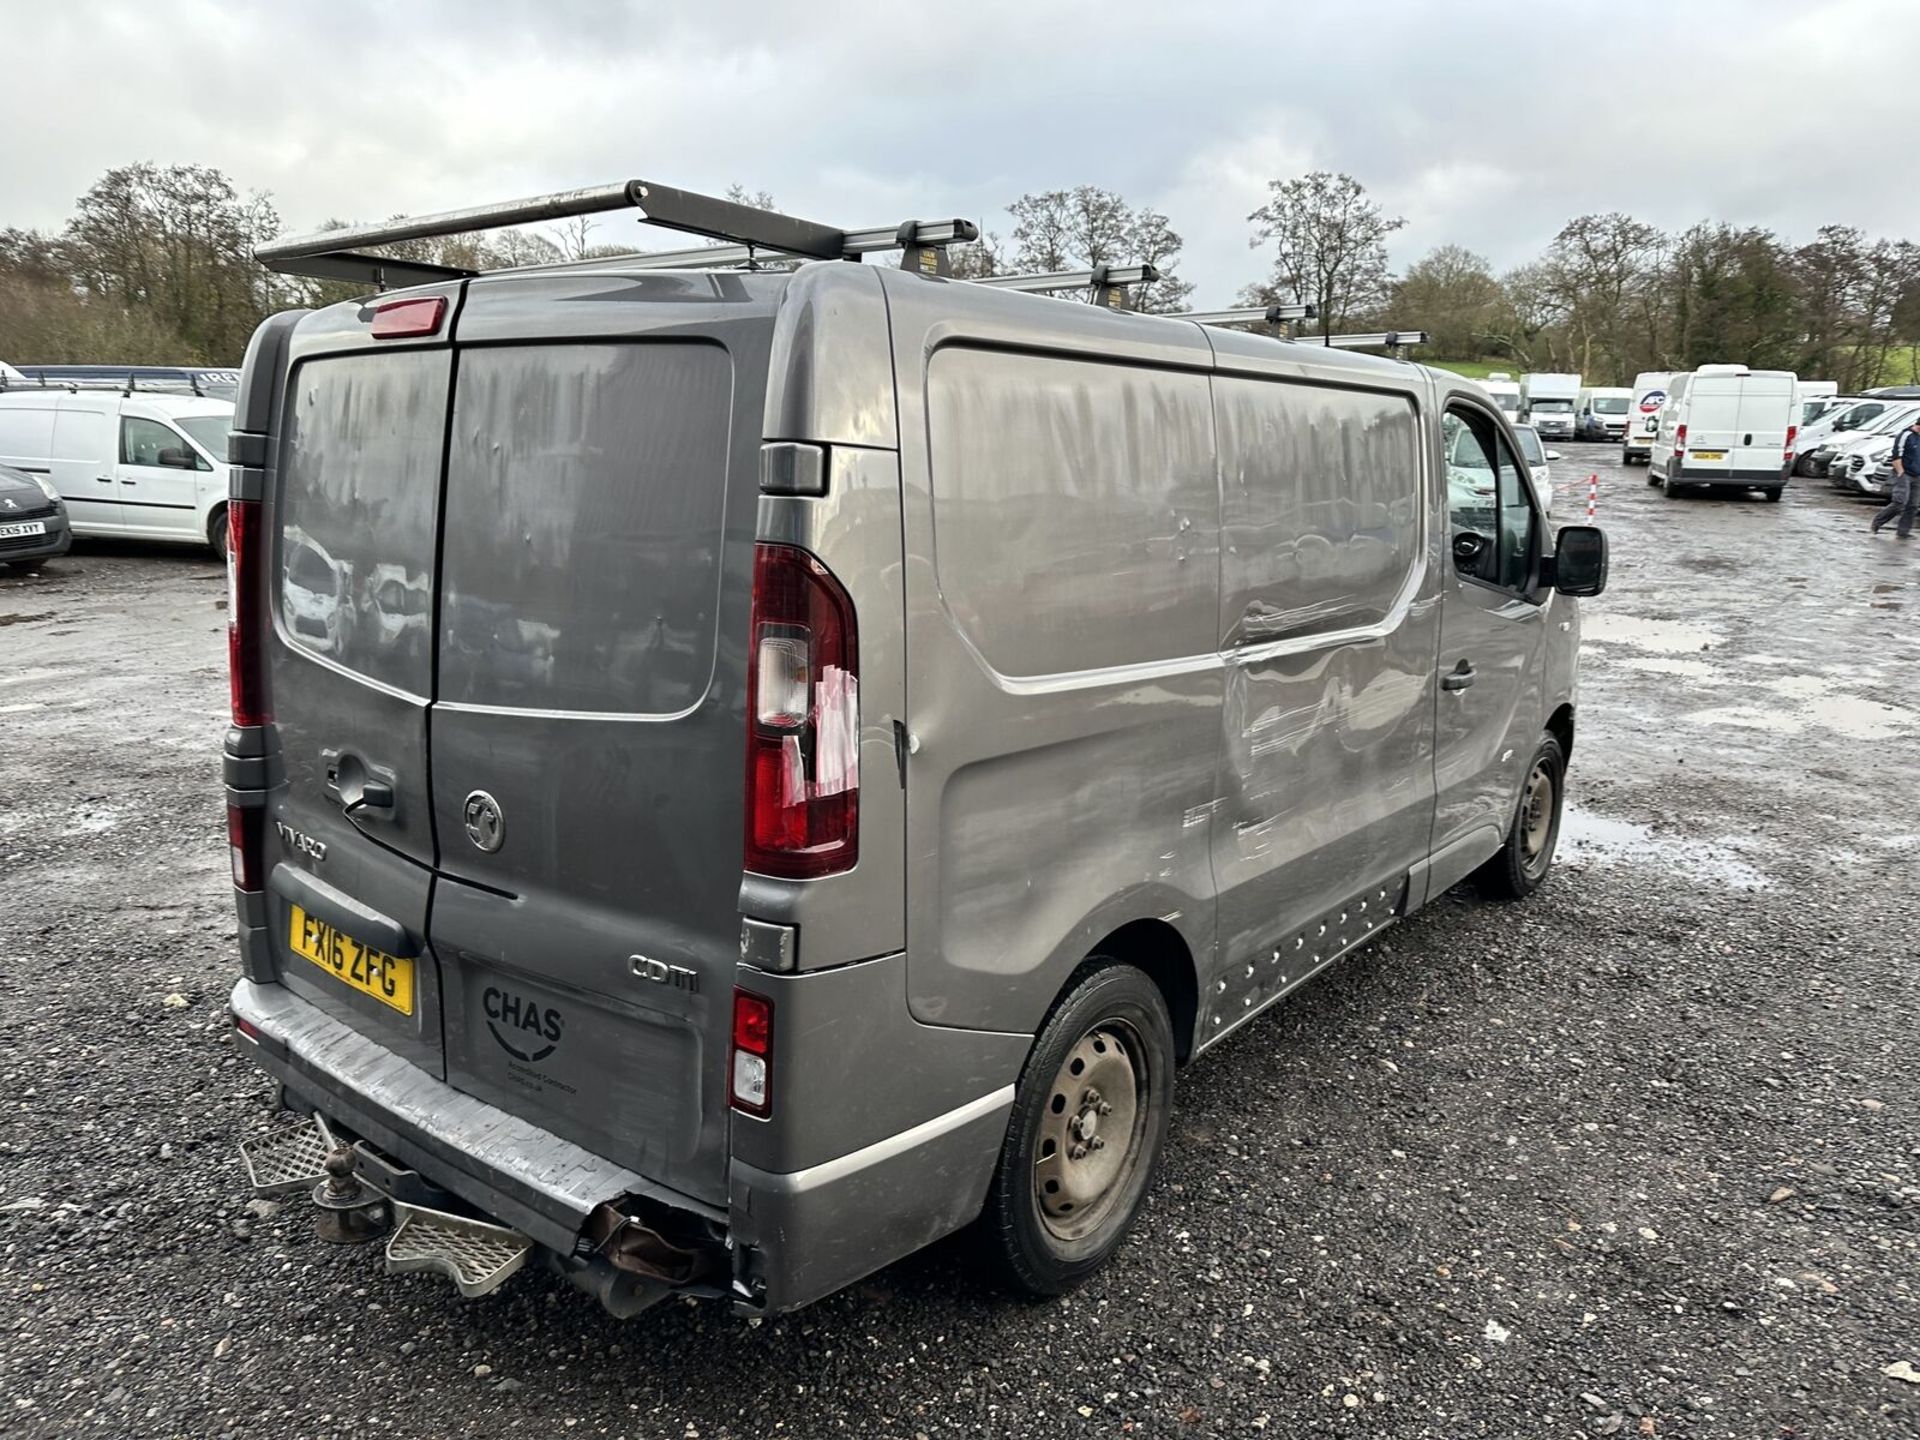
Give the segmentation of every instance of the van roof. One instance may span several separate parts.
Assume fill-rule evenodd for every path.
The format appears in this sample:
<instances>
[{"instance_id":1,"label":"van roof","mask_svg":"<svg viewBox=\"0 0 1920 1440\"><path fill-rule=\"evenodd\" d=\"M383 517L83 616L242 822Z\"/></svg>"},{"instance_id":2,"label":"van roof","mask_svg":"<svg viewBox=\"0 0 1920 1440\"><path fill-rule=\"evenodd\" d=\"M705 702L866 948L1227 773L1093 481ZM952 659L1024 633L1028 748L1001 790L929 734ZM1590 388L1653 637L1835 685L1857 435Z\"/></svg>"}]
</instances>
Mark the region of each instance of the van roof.
<instances>
[{"instance_id":1,"label":"van roof","mask_svg":"<svg viewBox=\"0 0 1920 1440\"><path fill-rule=\"evenodd\" d=\"M57 409L92 409L116 413L125 406L134 404L165 416L232 415L236 409L232 401L166 392L137 391L129 396L116 389L72 390L60 387L41 388L37 386L15 390L0 390L0 406L11 408L44 408L50 401Z\"/></svg>"}]
</instances>

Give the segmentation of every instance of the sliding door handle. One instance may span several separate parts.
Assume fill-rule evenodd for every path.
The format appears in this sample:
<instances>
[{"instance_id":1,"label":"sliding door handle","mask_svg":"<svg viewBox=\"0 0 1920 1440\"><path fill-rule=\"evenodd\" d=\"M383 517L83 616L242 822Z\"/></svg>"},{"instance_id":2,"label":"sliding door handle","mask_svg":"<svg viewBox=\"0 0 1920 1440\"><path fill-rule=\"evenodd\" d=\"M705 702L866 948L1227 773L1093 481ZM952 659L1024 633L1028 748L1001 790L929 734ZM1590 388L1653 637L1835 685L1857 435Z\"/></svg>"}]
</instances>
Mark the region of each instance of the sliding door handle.
<instances>
[{"instance_id":1,"label":"sliding door handle","mask_svg":"<svg viewBox=\"0 0 1920 1440\"><path fill-rule=\"evenodd\" d=\"M1454 671L1444 676L1441 681L1442 689L1448 691L1461 691L1471 686L1477 677L1475 672L1469 661L1462 659Z\"/></svg>"}]
</instances>

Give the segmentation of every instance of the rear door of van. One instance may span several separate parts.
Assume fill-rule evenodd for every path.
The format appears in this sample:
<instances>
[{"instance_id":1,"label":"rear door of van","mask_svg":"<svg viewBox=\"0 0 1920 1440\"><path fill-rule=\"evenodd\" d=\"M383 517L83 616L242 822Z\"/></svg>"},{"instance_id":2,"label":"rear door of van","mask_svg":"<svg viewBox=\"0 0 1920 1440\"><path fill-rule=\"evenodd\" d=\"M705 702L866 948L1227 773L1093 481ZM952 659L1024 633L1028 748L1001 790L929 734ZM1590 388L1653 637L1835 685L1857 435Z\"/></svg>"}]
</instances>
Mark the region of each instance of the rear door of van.
<instances>
[{"instance_id":1,"label":"rear door of van","mask_svg":"<svg viewBox=\"0 0 1920 1440\"><path fill-rule=\"evenodd\" d=\"M1711 480L1717 472L1731 472L1734 468L1734 452L1738 448L1741 393L1747 377L1710 375L1696 377L1690 387L1684 423L1687 427L1683 465L1688 474Z\"/></svg>"},{"instance_id":2,"label":"rear door of van","mask_svg":"<svg viewBox=\"0 0 1920 1440\"><path fill-rule=\"evenodd\" d=\"M777 276L503 277L471 281L456 333L438 586L438 679L431 715L432 806L440 853L430 932L444 983L447 1080L694 1198L723 1204L727 1124L725 1069L740 921L745 771L744 675L761 423Z\"/></svg>"},{"instance_id":3,"label":"rear door of van","mask_svg":"<svg viewBox=\"0 0 1920 1440\"><path fill-rule=\"evenodd\" d=\"M339 306L304 319L294 332L273 495L271 690L283 782L269 800L270 903L278 973L288 988L447 1083L699 1200L725 1203L726 1063L743 847L745 649L765 377L780 275L499 276L407 293L449 301L433 336L374 341L370 307Z\"/></svg>"},{"instance_id":4,"label":"rear door of van","mask_svg":"<svg viewBox=\"0 0 1920 1440\"><path fill-rule=\"evenodd\" d=\"M268 920L279 979L296 994L435 1076L444 1075L439 970L426 942L435 850L427 740L435 661L431 609L438 544L442 458L454 354L444 335L402 342L375 342L366 321L342 306L305 319L294 332L282 411L268 556L272 618L266 656L281 779L268 796Z\"/></svg>"},{"instance_id":5,"label":"rear door of van","mask_svg":"<svg viewBox=\"0 0 1920 1440\"><path fill-rule=\"evenodd\" d=\"M1794 376L1785 372L1756 372L1745 377L1740 390L1730 449L1731 469L1740 475L1763 476L1777 475L1783 465L1789 427L1795 423L1798 405Z\"/></svg>"}]
</instances>

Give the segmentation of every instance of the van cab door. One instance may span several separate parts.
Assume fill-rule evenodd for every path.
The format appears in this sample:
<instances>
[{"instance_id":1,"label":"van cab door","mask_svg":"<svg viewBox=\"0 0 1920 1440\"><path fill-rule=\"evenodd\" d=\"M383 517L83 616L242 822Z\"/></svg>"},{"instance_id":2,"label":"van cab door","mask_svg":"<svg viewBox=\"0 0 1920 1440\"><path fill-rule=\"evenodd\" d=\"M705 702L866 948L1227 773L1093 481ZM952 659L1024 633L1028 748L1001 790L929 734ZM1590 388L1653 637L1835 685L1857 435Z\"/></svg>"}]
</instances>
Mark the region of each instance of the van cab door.
<instances>
[{"instance_id":1,"label":"van cab door","mask_svg":"<svg viewBox=\"0 0 1920 1440\"><path fill-rule=\"evenodd\" d=\"M195 533L200 488L204 475L213 468L177 429L159 417L123 412L119 420L119 452L115 473L119 504L123 507L122 523L131 531L164 535Z\"/></svg>"},{"instance_id":2,"label":"van cab door","mask_svg":"<svg viewBox=\"0 0 1920 1440\"><path fill-rule=\"evenodd\" d=\"M1443 593L1436 720L1436 797L1431 894L1438 894L1497 851L1509 827L1523 778L1543 727L1541 665L1551 601L1532 599L1545 531L1525 470L1507 436L1483 407L1457 397L1443 416L1450 557Z\"/></svg>"}]
</instances>

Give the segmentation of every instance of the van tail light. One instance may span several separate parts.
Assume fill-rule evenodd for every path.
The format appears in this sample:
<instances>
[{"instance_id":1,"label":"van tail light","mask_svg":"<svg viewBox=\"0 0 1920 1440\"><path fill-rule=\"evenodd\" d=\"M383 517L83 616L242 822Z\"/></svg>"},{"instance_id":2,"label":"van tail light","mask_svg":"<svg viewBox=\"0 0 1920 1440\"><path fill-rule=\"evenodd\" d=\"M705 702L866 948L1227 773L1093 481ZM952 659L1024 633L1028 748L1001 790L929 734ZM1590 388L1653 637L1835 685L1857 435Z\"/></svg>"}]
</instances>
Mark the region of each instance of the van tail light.
<instances>
[{"instance_id":1,"label":"van tail light","mask_svg":"<svg viewBox=\"0 0 1920 1440\"><path fill-rule=\"evenodd\" d=\"M1791 423L1787 429L1785 440L1785 451L1784 460L1791 463L1794 457L1798 426Z\"/></svg>"},{"instance_id":2,"label":"van tail light","mask_svg":"<svg viewBox=\"0 0 1920 1440\"><path fill-rule=\"evenodd\" d=\"M791 880L815 878L852 869L858 853L859 733L857 638L854 607L844 588L818 559L795 546L762 542L756 545L751 608L748 696L748 762L745 869Z\"/></svg>"},{"instance_id":3,"label":"van tail light","mask_svg":"<svg viewBox=\"0 0 1920 1440\"><path fill-rule=\"evenodd\" d=\"M230 500L227 509L229 532L228 579L228 629L231 712L233 725L250 728L271 722L265 694L264 616L260 599L260 578L264 557L264 522L261 501Z\"/></svg>"},{"instance_id":4,"label":"van tail light","mask_svg":"<svg viewBox=\"0 0 1920 1440\"><path fill-rule=\"evenodd\" d=\"M1687 425L1683 423L1677 426L1675 438L1675 453L1683 454L1686 448L1687 430Z\"/></svg>"},{"instance_id":5,"label":"van tail light","mask_svg":"<svg viewBox=\"0 0 1920 1440\"><path fill-rule=\"evenodd\" d=\"M756 1116L767 1117L771 1108L771 1066L773 1055L773 1006L770 1000L737 987L734 992L732 1038L730 1050L730 1102L734 1108Z\"/></svg>"},{"instance_id":6,"label":"van tail light","mask_svg":"<svg viewBox=\"0 0 1920 1440\"><path fill-rule=\"evenodd\" d=\"M229 803L227 817L233 883L236 889L246 892L260 892L263 888L264 850L264 810L260 808L245 808Z\"/></svg>"}]
</instances>

